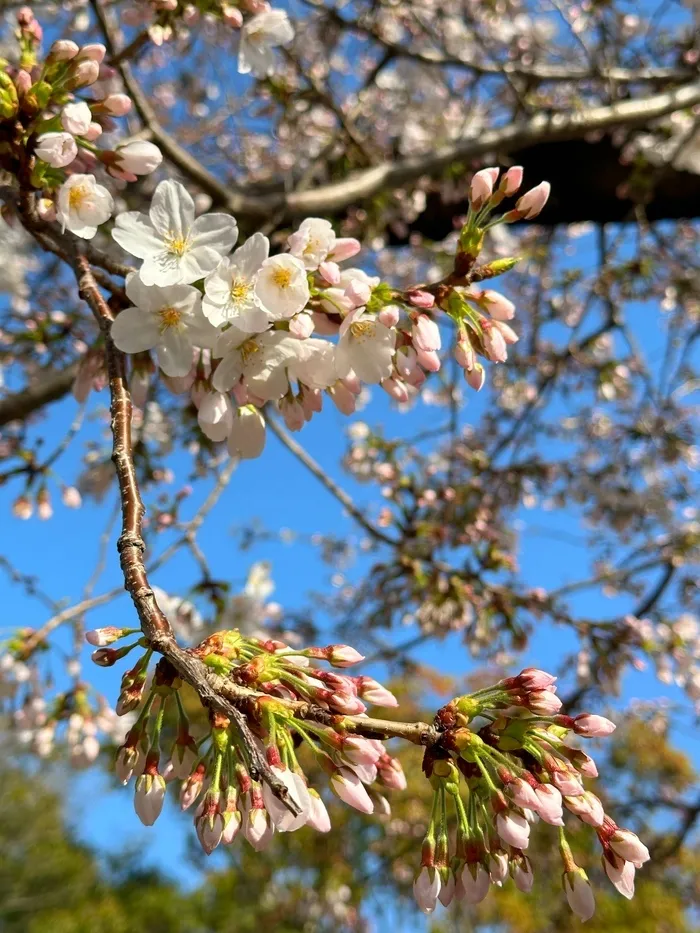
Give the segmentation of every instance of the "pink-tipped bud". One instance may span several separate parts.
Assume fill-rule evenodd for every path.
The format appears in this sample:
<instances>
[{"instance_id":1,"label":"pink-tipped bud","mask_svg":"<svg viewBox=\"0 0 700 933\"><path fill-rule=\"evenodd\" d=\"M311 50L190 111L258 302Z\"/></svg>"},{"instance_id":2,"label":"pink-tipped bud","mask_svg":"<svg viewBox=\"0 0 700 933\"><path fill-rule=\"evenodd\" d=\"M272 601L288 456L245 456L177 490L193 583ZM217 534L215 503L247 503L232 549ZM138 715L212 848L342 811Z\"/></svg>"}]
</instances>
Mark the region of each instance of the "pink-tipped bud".
<instances>
[{"instance_id":1,"label":"pink-tipped bud","mask_svg":"<svg viewBox=\"0 0 700 933\"><path fill-rule=\"evenodd\" d=\"M433 308L435 305L435 297L431 293L418 289L407 292L407 298L412 305L419 308L427 310Z\"/></svg>"},{"instance_id":2,"label":"pink-tipped bud","mask_svg":"<svg viewBox=\"0 0 700 933\"><path fill-rule=\"evenodd\" d=\"M73 90L92 85L98 80L100 66L95 60L88 59L79 62L75 65L72 73L66 82L66 86L69 90Z\"/></svg>"},{"instance_id":3,"label":"pink-tipped bud","mask_svg":"<svg viewBox=\"0 0 700 933\"><path fill-rule=\"evenodd\" d=\"M47 58L47 64L72 60L77 56L80 50L78 45L74 42L69 40L58 40L52 45Z\"/></svg>"},{"instance_id":4,"label":"pink-tipped bud","mask_svg":"<svg viewBox=\"0 0 700 933\"><path fill-rule=\"evenodd\" d=\"M482 319L482 336L484 351L490 360L497 363L505 362L507 359L507 349L506 342L502 334L493 321Z\"/></svg>"},{"instance_id":5,"label":"pink-tipped bud","mask_svg":"<svg viewBox=\"0 0 700 933\"><path fill-rule=\"evenodd\" d=\"M95 647L105 647L113 643L126 635L129 630L112 626L110 626L86 632L85 637L86 641L91 645Z\"/></svg>"},{"instance_id":6,"label":"pink-tipped bud","mask_svg":"<svg viewBox=\"0 0 700 933\"><path fill-rule=\"evenodd\" d=\"M361 249L361 242L355 238L337 238L328 259L338 263L353 257L359 253Z\"/></svg>"},{"instance_id":7,"label":"pink-tipped bud","mask_svg":"<svg viewBox=\"0 0 700 933\"><path fill-rule=\"evenodd\" d=\"M412 325L412 342L417 351L422 350L428 352L432 352L440 350L441 346L441 339L438 326L432 318L424 314L418 314L415 318Z\"/></svg>"},{"instance_id":8,"label":"pink-tipped bud","mask_svg":"<svg viewBox=\"0 0 700 933\"><path fill-rule=\"evenodd\" d=\"M431 914L435 909L441 889L441 879L440 874L437 869L433 867L423 866L415 880L413 886L413 893L417 904L421 911L426 914Z\"/></svg>"},{"instance_id":9,"label":"pink-tipped bud","mask_svg":"<svg viewBox=\"0 0 700 933\"><path fill-rule=\"evenodd\" d=\"M522 219L529 220L534 218L540 214L547 202L550 194L551 186L549 182L544 181L523 195L516 203L515 209Z\"/></svg>"},{"instance_id":10,"label":"pink-tipped bud","mask_svg":"<svg viewBox=\"0 0 700 933\"><path fill-rule=\"evenodd\" d=\"M386 327L391 328L396 326L400 317L400 310L398 306L394 305L387 305L381 309L378 315L378 320Z\"/></svg>"},{"instance_id":11,"label":"pink-tipped bud","mask_svg":"<svg viewBox=\"0 0 700 933\"><path fill-rule=\"evenodd\" d=\"M641 841L637 835L629 830L621 829L617 829L609 839L609 846L615 854L632 863L639 869L650 857L648 849Z\"/></svg>"},{"instance_id":12,"label":"pink-tipped bud","mask_svg":"<svg viewBox=\"0 0 700 933\"><path fill-rule=\"evenodd\" d=\"M584 713L579 715L574 718L573 729L576 734L587 737L606 737L613 733L616 729L616 725L608 719L602 716Z\"/></svg>"},{"instance_id":13,"label":"pink-tipped bud","mask_svg":"<svg viewBox=\"0 0 700 933\"><path fill-rule=\"evenodd\" d=\"M320 263L318 268L318 272L327 283L332 286L337 286L340 281L341 275L339 267L336 262L327 260Z\"/></svg>"},{"instance_id":14,"label":"pink-tipped bud","mask_svg":"<svg viewBox=\"0 0 700 933\"><path fill-rule=\"evenodd\" d=\"M564 872L562 880L566 897L572 912L584 922L591 918L595 911L595 901L592 889L585 872L581 868Z\"/></svg>"},{"instance_id":15,"label":"pink-tipped bud","mask_svg":"<svg viewBox=\"0 0 700 933\"><path fill-rule=\"evenodd\" d=\"M469 199L474 210L478 212L492 196L495 180L498 176L499 168L489 168L478 171L472 178L469 190Z\"/></svg>"},{"instance_id":16,"label":"pink-tipped bud","mask_svg":"<svg viewBox=\"0 0 700 933\"><path fill-rule=\"evenodd\" d=\"M469 386L476 391L480 391L484 384L486 376L484 368L480 363L476 363L471 370L467 369L464 370L465 378Z\"/></svg>"},{"instance_id":17,"label":"pink-tipped bud","mask_svg":"<svg viewBox=\"0 0 700 933\"><path fill-rule=\"evenodd\" d=\"M519 675L515 678L523 688L529 691L534 690L545 690L555 683L558 678L546 672L539 669L530 667L522 670Z\"/></svg>"},{"instance_id":18,"label":"pink-tipped bud","mask_svg":"<svg viewBox=\"0 0 700 933\"><path fill-rule=\"evenodd\" d=\"M520 166L513 166L503 175L498 189L507 197L514 195L519 189L522 183L523 177L523 168Z\"/></svg>"},{"instance_id":19,"label":"pink-tipped bud","mask_svg":"<svg viewBox=\"0 0 700 933\"><path fill-rule=\"evenodd\" d=\"M124 116L130 112L132 105L132 100L125 94L115 93L109 95L100 102L97 109L102 112L118 117Z\"/></svg>"},{"instance_id":20,"label":"pink-tipped bud","mask_svg":"<svg viewBox=\"0 0 700 933\"><path fill-rule=\"evenodd\" d=\"M349 768L340 767L330 777L330 785L332 790L341 800L361 812L368 814L373 813L374 805L368 793L357 774Z\"/></svg>"},{"instance_id":21,"label":"pink-tipped bud","mask_svg":"<svg viewBox=\"0 0 700 933\"><path fill-rule=\"evenodd\" d=\"M515 314L515 305L509 300L499 293L490 289L486 289L479 294L478 299L482 306L495 320L502 321L507 321L512 319Z\"/></svg>"},{"instance_id":22,"label":"pink-tipped bud","mask_svg":"<svg viewBox=\"0 0 700 933\"><path fill-rule=\"evenodd\" d=\"M371 296L371 288L366 282L353 278L344 291L345 298L351 303L351 308L354 309L366 305Z\"/></svg>"},{"instance_id":23,"label":"pink-tipped bud","mask_svg":"<svg viewBox=\"0 0 700 933\"><path fill-rule=\"evenodd\" d=\"M337 644L329 646L326 650L326 658L330 664L336 667L344 668L349 667L364 660L364 656L348 645Z\"/></svg>"},{"instance_id":24,"label":"pink-tipped bud","mask_svg":"<svg viewBox=\"0 0 700 933\"><path fill-rule=\"evenodd\" d=\"M372 678L364 676L360 678L358 689L359 696L364 700L374 705L394 708L399 706L398 701L391 691Z\"/></svg>"},{"instance_id":25,"label":"pink-tipped bud","mask_svg":"<svg viewBox=\"0 0 700 933\"><path fill-rule=\"evenodd\" d=\"M106 52L106 47L100 43L92 43L84 46L80 49L77 57L79 61L91 61L99 65L104 59Z\"/></svg>"},{"instance_id":26,"label":"pink-tipped bud","mask_svg":"<svg viewBox=\"0 0 700 933\"><path fill-rule=\"evenodd\" d=\"M162 776L156 772L155 774L145 774L140 776L136 783L134 802L134 807L137 815L143 824L147 826L153 825L162 811L166 787L165 781Z\"/></svg>"}]
</instances>

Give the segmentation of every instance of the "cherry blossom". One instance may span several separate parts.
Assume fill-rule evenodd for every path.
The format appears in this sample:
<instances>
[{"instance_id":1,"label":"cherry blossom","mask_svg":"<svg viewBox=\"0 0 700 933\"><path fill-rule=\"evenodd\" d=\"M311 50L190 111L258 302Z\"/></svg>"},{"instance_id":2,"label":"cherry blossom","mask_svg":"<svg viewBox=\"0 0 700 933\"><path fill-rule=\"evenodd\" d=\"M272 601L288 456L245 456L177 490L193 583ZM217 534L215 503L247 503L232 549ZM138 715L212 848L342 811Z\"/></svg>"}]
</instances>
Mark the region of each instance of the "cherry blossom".
<instances>
[{"instance_id":1,"label":"cherry blossom","mask_svg":"<svg viewBox=\"0 0 700 933\"><path fill-rule=\"evenodd\" d=\"M154 193L148 217L139 212L128 212L118 215L111 235L126 250L144 261L139 273L144 284L161 286L190 284L212 272L222 258L233 246L238 235L238 228L234 219L228 215L213 213L205 214L196 219L194 201L183 185L178 182L168 180L160 183Z\"/></svg>"},{"instance_id":2,"label":"cherry blossom","mask_svg":"<svg viewBox=\"0 0 700 933\"><path fill-rule=\"evenodd\" d=\"M50 132L42 135L38 138L35 152L38 158L56 168L65 167L74 161L78 153L78 148L74 138L69 132Z\"/></svg>"},{"instance_id":3,"label":"cherry blossom","mask_svg":"<svg viewBox=\"0 0 700 933\"><path fill-rule=\"evenodd\" d=\"M288 254L280 254L264 260L258 272L255 287L255 296L273 320L287 319L302 311L311 296L304 265L299 259Z\"/></svg>"},{"instance_id":4,"label":"cherry blossom","mask_svg":"<svg viewBox=\"0 0 700 933\"><path fill-rule=\"evenodd\" d=\"M233 324L242 331L253 333L264 331L269 323L268 313L262 307L255 289L258 273L269 254L269 241L262 233L255 233L229 257L223 258L214 270L206 278L204 283L205 293L202 306L205 315L213 325Z\"/></svg>"},{"instance_id":5,"label":"cherry blossom","mask_svg":"<svg viewBox=\"0 0 700 933\"><path fill-rule=\"evenodd\" d=\"M214 337L213 329L204 318L201 311L201 296L197 289L189 285L173 285L166 287L146 285L138 274L130 274L126 284L126 294L135 306L124 309L114 321L111 332L115 345L124 352L133 353L155 349L160 367L168 376L184 376L189 372L192 364L192 346L212 345Z\"/></svg>"},{"instance_id":6,"label":"cherry blossom","mask_svg":"<svg viewBox=\"0 0 700 933\"><path fill-rule=\"evenodd\" d=\"M74 174L69 177L59 190L56 207L57 219L61 225L62 230L68 230L80 238L89 239L95 236L99 225L106 222L112 214L114 207L114 201L109 191L97 183L93 175Z\"/></svg>"},{"instance_id":7,"label":"cherry blossom","mask_svg":"<svg viewBox=\"0 0 700 933\"><path fill-rule=\"evenodd\" d=\"M255 16L242 25L237 72L244 74L251 73L261 79L271 74L274 70L275 59L273 48L290 43L294 36L294 30L285 11L281 10L269 10Z\"/></svg>"}]
</instances>

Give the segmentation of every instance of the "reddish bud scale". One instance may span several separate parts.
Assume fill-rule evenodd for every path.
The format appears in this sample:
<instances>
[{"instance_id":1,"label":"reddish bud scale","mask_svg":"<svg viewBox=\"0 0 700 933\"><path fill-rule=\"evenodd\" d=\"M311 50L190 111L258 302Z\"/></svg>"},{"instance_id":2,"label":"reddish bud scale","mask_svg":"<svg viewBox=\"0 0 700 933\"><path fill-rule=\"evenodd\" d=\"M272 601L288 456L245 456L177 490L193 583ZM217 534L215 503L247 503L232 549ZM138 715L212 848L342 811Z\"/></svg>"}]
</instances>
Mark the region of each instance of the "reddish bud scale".
<instances>
[{"instance_id":1,"label":"reddish bud scale","mask_svg":"<svg viewBox=\"0 0 700 933\"><path fill-rule=\"evenodd\" d=\"M490 798L490 803L494 813L497 814L509 808L509 804L503 792L499 790L491 791Z\"/></svg>"},{"instance_id":2,"label":"reddish bud scale","mask_svg":"<svg viewBox=\"0 0 700 933\"><path fill-rule=\"evenodd\" d=\"M421 849L421 866L426 867L433 867L435 864L435 841L431 836L426 836L423 841Z\"/></svg>"},{"instance_id":3,"label":"reddish bud scale","mask_svg":"<svg viewBox=\"0 0 700 933\"><path fill-rule=\"evenodd\" d=\"M282 763L279 749L275 746L268 746L266 749L266 757L268 764L272 767L281 767Z\"/></svg>"},{"instance_id":4,"label":"reddish bud scale","mask_svg":"<svg viewBox=\"0 0 700 933\"><path fill-rule=\"evenodd\" d=\"M151 749L147 755L144 769L144 773L153 776L160 774L159 773L160 752L156 749Z\"/></svg>"}]
</instances>

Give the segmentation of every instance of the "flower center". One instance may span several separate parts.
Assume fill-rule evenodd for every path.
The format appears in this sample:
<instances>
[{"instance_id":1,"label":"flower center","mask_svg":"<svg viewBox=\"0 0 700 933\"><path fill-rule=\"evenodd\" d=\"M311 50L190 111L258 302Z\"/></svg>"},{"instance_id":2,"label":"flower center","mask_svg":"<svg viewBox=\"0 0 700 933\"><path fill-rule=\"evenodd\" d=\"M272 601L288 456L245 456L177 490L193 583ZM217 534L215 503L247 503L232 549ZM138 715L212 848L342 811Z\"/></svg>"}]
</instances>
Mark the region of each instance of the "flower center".
<instances>
[{"instance_id":1,"label":"flower center","mask_svg":"<svg viewBox=\"0 0 700 933\"><path fill-rule=\"evenodd\" d=\"M240 278L236 278L231 282L230 293L231 302L235 304L239 304L243 302L247 299L252 288L251 284Z\"/></svg>"},{"instance_id":2,"label":"flower center","mask_svg":"<svg viewBox=\"0 0 700 933\"><path fill-rule=\"evenodd\" d=\"M179 325L182 316L179 310L171 306L167 306L158 311L158 315L160 319L160 330L161 334L168 330L169 328L176 327Z\"/></svg>"},{"instance_id":3,"label":"flower center","mask_svg":"<svg viewBox=\"0 0 700 933\"><path fill-rule=\"evenodd\" d=\"M178 256L182 256L185 252L187 247L187 242L185 238L181 237L168 236L166 240L168 251Z\"/></svg>"},{"instance_id":4,"label":"flower center","mask_svg":"<svg viewBox=\"0 0 700 933\"><path fill-rule=\"evenodd\" d=\"M375 326L373 322L369 321L359 321L351 324L349 329L353 337L360 340L374 336L375 330Z\"/></svg>"},{"instance_id":5,"label":"flower center","mask_svg":"<svg viewBox=\"0 0 700 933\"><path fill-rule=\"evenodd\" d=\"M272 278L275 285L281 289L286 289L290 284L292 278L292 274L290 270L279 266L273 273Z\"/></svg>"},{"instance_id":6,"label":"flower center","mask_svg":"<svg viewBox=\"0 0 700 933\"><path fill-rule=\"evenodd\" d=\"M260 346L256 343L254 339L249 339L242 344L239 348L242 361L245 364L256 354L260 352Z\"/></svg>"},{"instance_id":7,"label":"flower center","mask_svg":"<svg viewBox=\"0 0 700 933\"><path fill-rule=\"evenodd\" d=\"M71 188L69 194L69 208L73 210L78 210L88 198L90 194L89 188L85 185L78 184Z\"/></svg>"}]
</instances>

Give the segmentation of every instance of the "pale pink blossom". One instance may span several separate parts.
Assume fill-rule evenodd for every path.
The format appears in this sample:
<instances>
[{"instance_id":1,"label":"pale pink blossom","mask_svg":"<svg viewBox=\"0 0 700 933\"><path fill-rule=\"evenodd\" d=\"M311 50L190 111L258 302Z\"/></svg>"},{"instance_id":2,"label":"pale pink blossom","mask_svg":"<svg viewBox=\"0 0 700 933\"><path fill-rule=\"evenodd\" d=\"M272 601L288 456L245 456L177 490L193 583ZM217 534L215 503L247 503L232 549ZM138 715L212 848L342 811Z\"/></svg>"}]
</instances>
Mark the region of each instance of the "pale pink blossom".
<instances>
[{"instance_id":1,"label":"pale pink blossom","mask_svg":"<svg viewBox=\"0 0 700 933\"><path fill-rule=\"evenodd\" d=\"M480 863L468 863L464 865L461 875L461 883L463 892L463 899L470 904L477 904L484 900L489 891L491 881L488 873Z\"/></svg>"},{"instance_id":2,"label":"pale pink blossom","mask_svg":"<svg viewBox=\"0 0 700 933\"><path fill-rule=\"evenodd\" d=\"M368 793L357 774L347 767L340 767L331 775L329 783L334 793L343 801L361 812L368 814L372 813L374 809L373 803Z\"/></svg>"},{"instance_id":3,"label":"pale pink blossom","mask_svg":"<svg viewBox=\"0 0 700 933\"><path fill-rule=\"evenodd\" d=\"M414 881L413 888L414 897L421 911L427 914L432 913L435 909L441 888L441 880L439 872L433 867L423 866L418 875Z\"/></svg>"},{"instance_id":4,"label":"pale pink blossom","mask_svg":"<svg viewBox=\"0 0 700 933\"><path fill-rule=\"evenodd\" d=\"M496 830L500 838L506 845L510 845L520 849L526 849L529 843L530 825L524 815L516 811L506 810L497 815L496 820Z\"/></svg>"},{"instance_id":5,"label":"pale pink blossom","mask_svg":"<svg viewBox=\"0 0 700 933\"><path fill-rule=\"evenodd\" d=\"M565 872L563 876L563 885L567 900L573 913L585 922L592 917L595 911L595 901L592 889L585 872L580 869Z\"/></svg>"},{"instance_id":6,"label":"pale pink blossom","mask_svg":"<svg viewBox=\"0 0 700 933\"><path fill-rule=\"evenodd\" d=\"M574 720L573 729L576 734L588 737L606 737L616 730L616 725L608 719L602 716L584 713L577 716Z\"/></svg>"},{"instance_id":7,"label":"pale pink blossom","mask_svg":"<svg viewBox=\"0 0 700 933\"><path fill-rule=\"evenodd\" d=\"M137 815L143 824L147 826L153 825L162 811L165 796L166 784L162 775L149 773L140 776L136 782L134 802L134 807Z\"/></svg>"}]
</instances>

